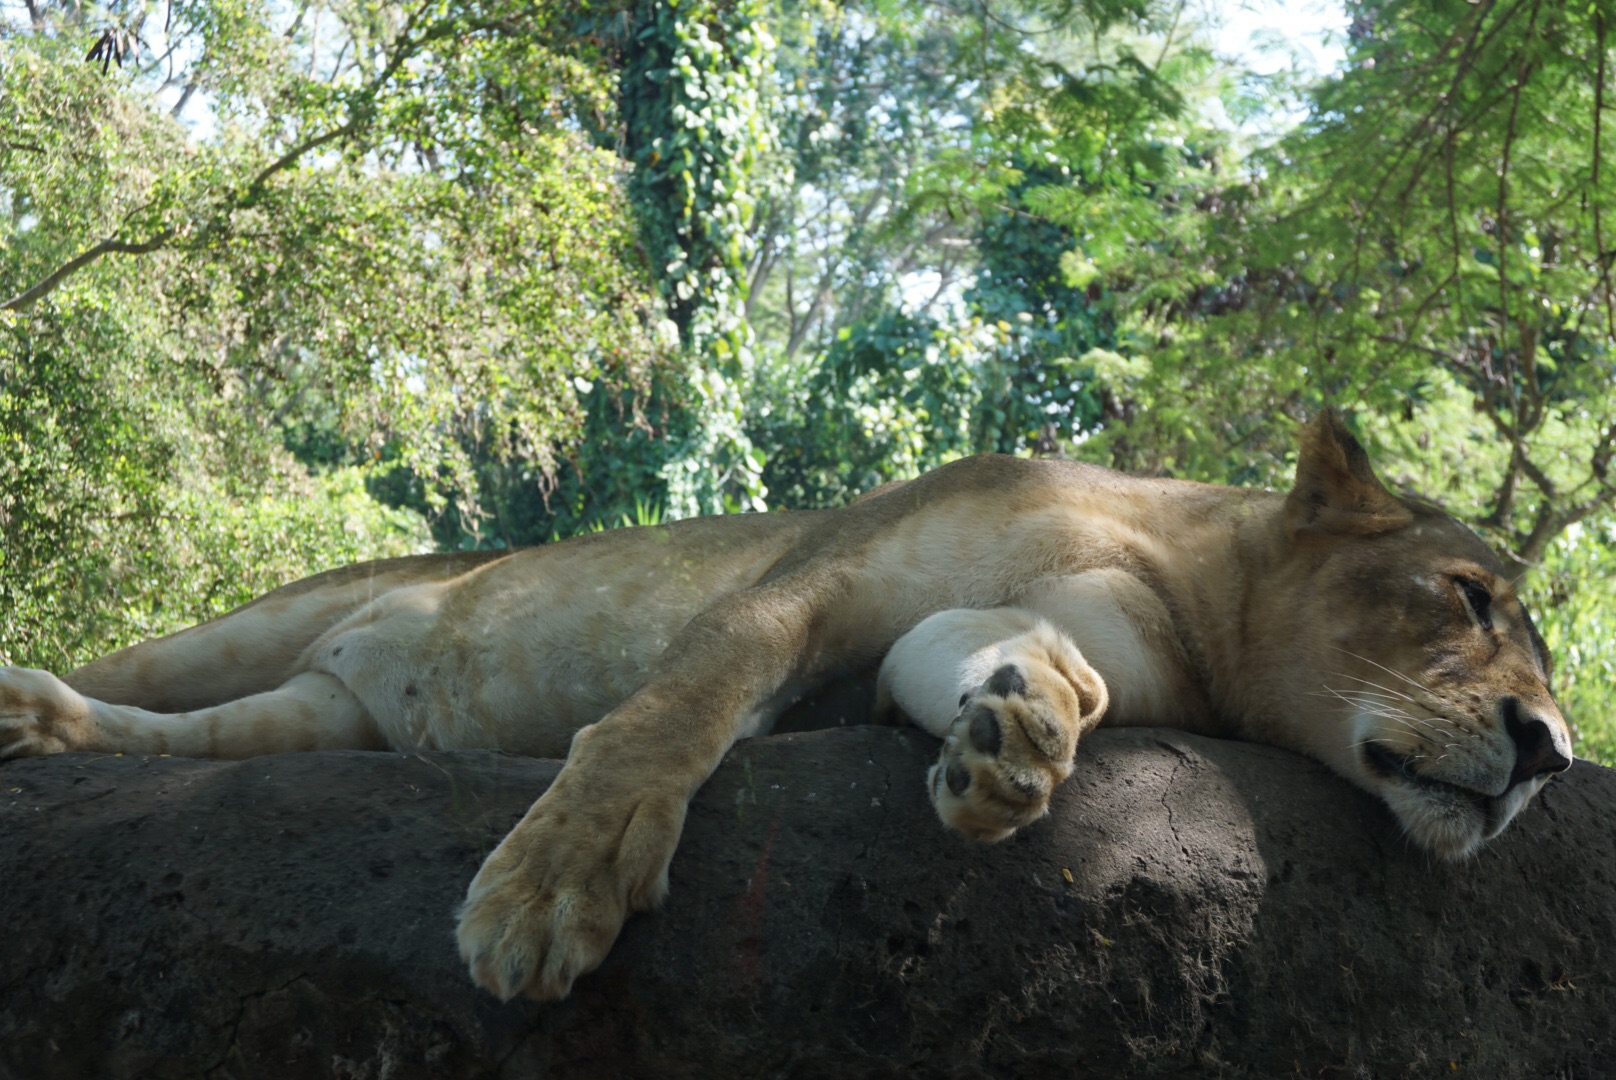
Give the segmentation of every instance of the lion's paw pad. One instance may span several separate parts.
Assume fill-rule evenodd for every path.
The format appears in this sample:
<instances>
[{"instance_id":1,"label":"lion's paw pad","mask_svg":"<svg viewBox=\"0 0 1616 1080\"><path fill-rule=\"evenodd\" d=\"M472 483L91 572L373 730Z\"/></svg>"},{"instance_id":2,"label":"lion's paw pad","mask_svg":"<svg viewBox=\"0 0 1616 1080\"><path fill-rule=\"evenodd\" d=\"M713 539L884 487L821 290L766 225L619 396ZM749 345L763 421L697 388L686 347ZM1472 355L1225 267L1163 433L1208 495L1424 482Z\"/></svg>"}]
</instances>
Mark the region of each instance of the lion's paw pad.
<instances>
[{"instance_id":1,"label":"lion's paw pad","mask_svg":"<svg viewBox=\"0 0 1616 1080\"><path fill-rule=\"evenodd\" d=\"M1073 713L1071 693L1050 692L1028 681L1041 678L1039 671L1008 663L995 671L976 693L963 696L962 709L945 741L938 761L928 773L928 787L934 805L945 824L973 838L988 842L1000 840L1045 814L1052 791L1070 774L1082 717Z\"/></svg>"}]
</instances>

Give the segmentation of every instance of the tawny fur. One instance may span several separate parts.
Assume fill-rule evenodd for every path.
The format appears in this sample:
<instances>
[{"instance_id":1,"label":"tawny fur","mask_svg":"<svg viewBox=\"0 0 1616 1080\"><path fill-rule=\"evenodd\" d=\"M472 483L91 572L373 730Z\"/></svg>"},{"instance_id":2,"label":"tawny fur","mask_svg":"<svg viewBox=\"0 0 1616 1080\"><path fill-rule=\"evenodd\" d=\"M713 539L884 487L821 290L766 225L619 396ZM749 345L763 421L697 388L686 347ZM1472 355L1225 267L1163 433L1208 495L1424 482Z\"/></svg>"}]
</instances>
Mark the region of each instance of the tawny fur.
<instances>
[{"instance_id":1,"label":"tawny fur","mask_svg":"<svg viewBox=\"0 0 1616 1080\"><path fill-rule=\"evenodd\" d=\"M1123 476L1076 463L986 457L961 460L839 510L706 519L614 532L504 555L419 557L343 569L288 586L216 621L100 659L66 675L0 670L0 757L78 750L240 756L321 748L495 748L568 758L556 781L482 865L460 914L459 946L477 981L501 996L559 997L603 959L628 913L660 900L688 801L737 738L763 731L794 698L828 679L872 665L929 614L960 609L1022 608L1058 630L1053 645L1024 641L1009 651L1039 668L1024 694L1004 679L938 760L955 825L985 839L1034 820L1069 769L1075 740L1095 721L1164 724L1273 743L1312 755L1386 800L1414 840L1439 854L1463 856L1501 828L1570 756L1569 734L1548 690L1548 660L1495 557L1462 525L1385 491L1339 420L1328 412L1304 432L1296 488L1290 495ZM1473 610L1473 587L1487 590L1487 619Z\"/></svg>"},{"instance_id":2,"label":"tawny fur","mask_svg":"<svg viewBox=\"0 0 1616 1080\"><path fill-rule=\"evenodd\" d=\"M944 823L977 840L998 841L1046 813L1052 789L1068 777L1078 740L1100 722L1108 707L1107 684L1066 635L1031 609L1007 607L983 610L953 609L931 615L897 641L882 662L877 685L877 715L894 712L945 740L941 756L927 776L927 791Z\"/></svg>"}]
</instances>

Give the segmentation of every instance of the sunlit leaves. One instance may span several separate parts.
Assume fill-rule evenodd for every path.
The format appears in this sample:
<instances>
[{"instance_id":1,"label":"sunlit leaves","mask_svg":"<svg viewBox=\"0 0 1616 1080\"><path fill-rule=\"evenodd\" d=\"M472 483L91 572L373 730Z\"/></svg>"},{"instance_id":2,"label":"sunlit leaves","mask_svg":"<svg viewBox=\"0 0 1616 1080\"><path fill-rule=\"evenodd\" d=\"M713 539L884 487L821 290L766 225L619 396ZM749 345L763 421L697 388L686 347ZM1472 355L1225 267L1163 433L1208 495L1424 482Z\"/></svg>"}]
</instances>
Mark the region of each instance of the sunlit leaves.
<instances>
[{"instance_id":1,"label":"sunlit leaves","mask_svg":"<svg viewBox=\"0 0 1616 1080\"><path fill-rule=\"evenodd\" d=\"M476 536L483 464L520 457L534 493L551 484L583 421L574 379L639 385L660 351L647 328L656 305L636 254L617 155L589 144L580 127L608 122L614 82L598 41L575 37L552 8L498 2L282 6L177 3L161 34L162 9L46 8L46 19L0 39L0 304L9 302L0 349L0 409L16 453L0 460L7 604L15 634L0 649L50 665L211 614L280 578L421 542L343 479L341 492L290 461L283 439L316 466L410 467L418 507L447 508ZM149 51L104 75L73 38L120 19ZM231 587L206 567L252 561L259 566ZM174 567L171 581L152 579L163 557ZM186 101L191 130L168 115ZM57 618L78 629L41 637ZM158 595L160 608L139 608L137 595ZM102 599L76 618L61 608Z\"/></svg>"}]
</instances>

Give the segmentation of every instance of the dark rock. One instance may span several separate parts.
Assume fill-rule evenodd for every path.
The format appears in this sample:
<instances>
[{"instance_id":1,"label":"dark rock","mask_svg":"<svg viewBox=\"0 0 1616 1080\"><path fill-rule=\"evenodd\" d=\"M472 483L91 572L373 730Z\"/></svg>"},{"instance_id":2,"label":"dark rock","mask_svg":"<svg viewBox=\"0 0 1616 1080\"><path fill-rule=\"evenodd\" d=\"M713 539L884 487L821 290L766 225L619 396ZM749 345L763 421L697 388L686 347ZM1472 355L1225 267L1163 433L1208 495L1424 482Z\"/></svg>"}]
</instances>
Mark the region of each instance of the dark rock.
<instances>
[{"instance_id":1,"label":"dark rock","mask_svg":"<svg viewBox=\"0 0 1616 1080\"><path fill-rule=\"evenodd\" d=\"M78 755L13 762L0 770L0 906L7 932L0 958L0 1075L12 1080L58 1077L873 1077L1212 1076L1592 1078L1616 1075L1616 772L1579 762L1474 861L1451 866L1409 848L1384 808L1310 762L1278 750L1157 730L1103 731L1088 737L1049 818L999 846L972 846L940 828L921 787L937 741L909 730L854 727L757 739L738 746L693 805L664 912L633 918L607 963L560 1005L501 1004L471 985L454 951L452 913L481 858L553 777L558 763L487 754L290 754L238 763Z\"/></svg>"}]
</instances>

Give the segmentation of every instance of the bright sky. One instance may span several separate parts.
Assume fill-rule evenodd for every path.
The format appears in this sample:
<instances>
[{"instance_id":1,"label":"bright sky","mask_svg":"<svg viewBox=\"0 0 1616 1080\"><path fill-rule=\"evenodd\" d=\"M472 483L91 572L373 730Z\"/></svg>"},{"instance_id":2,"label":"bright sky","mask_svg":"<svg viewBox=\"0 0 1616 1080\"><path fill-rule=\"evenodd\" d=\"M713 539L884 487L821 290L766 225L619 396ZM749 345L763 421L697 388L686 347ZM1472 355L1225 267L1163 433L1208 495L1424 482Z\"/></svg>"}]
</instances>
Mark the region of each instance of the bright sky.
<instances>
[{"instance_id":1,"label":"bright sky","mask_svg":"<svg viewBox=\"0 0 1616 1080\"><path fill-rule=\"evenodd\" d=\"M1245 0L1235 3L1208 1L1217 10L1221 23L1214 34L1214 46L1220 54L1242 58L1249 67L1268 75L1289 66L1294 56L1300 68L1321 74L1334 70L1343 60L1346 19L1341 0Z\"/></svg>"}]
</instances>

